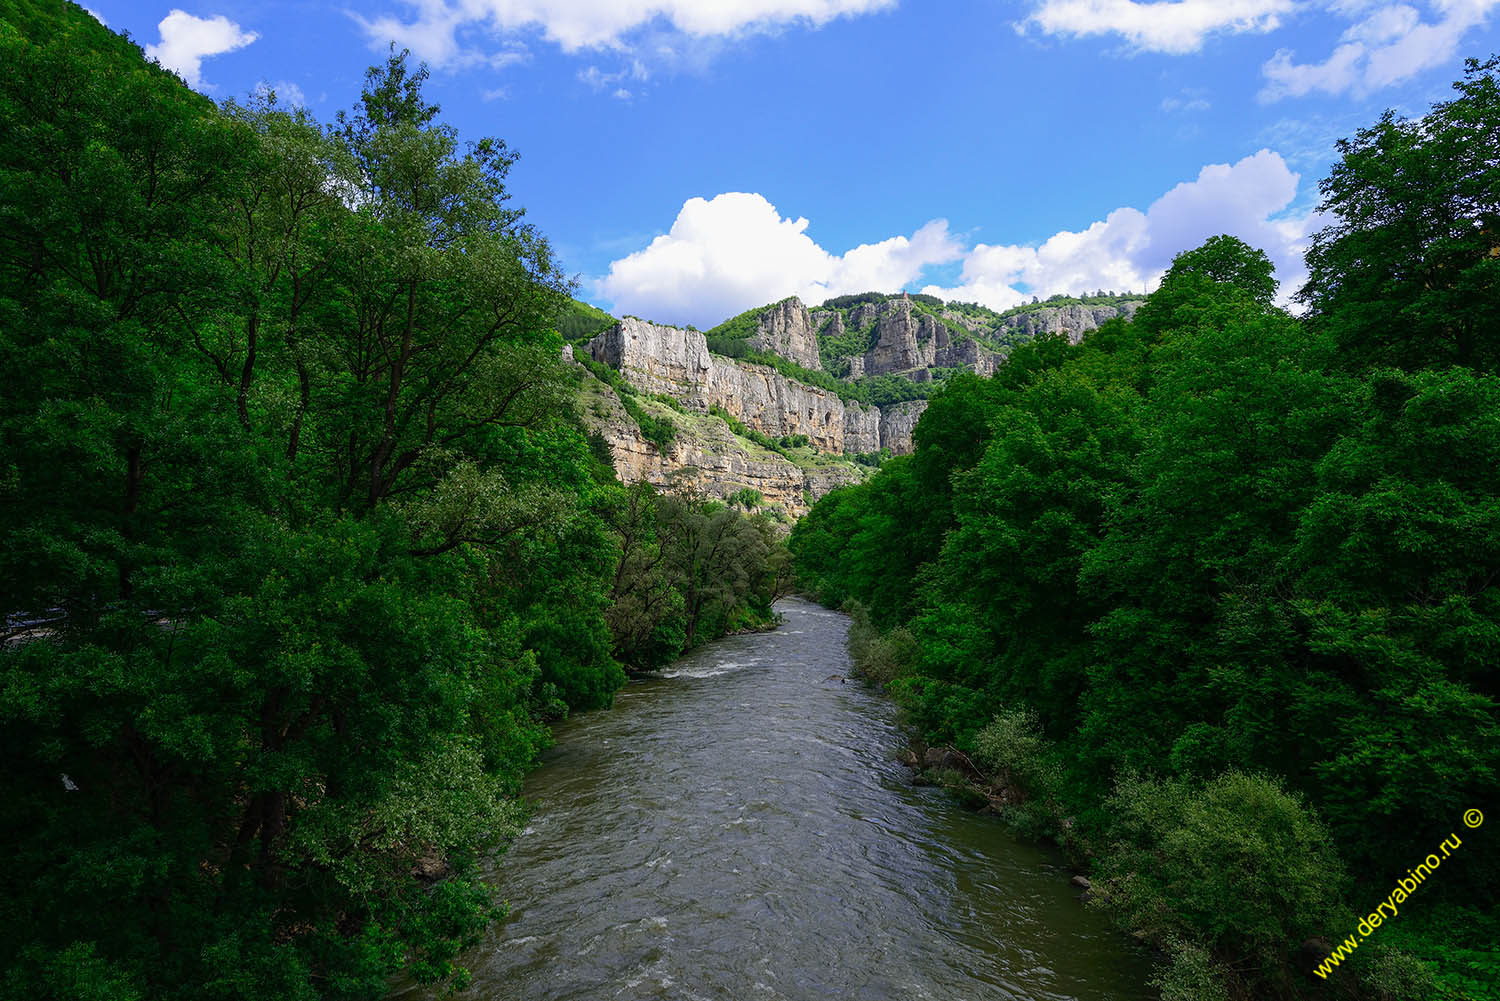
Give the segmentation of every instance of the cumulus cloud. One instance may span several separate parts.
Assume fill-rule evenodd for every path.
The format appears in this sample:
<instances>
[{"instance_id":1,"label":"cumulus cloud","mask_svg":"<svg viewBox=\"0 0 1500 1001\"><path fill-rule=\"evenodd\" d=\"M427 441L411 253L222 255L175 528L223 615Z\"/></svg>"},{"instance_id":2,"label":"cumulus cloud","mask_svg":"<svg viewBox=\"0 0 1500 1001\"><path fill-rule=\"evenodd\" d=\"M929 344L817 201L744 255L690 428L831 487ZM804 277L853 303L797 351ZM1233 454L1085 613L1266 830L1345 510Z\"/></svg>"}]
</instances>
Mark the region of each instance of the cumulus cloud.
<instances>
[{"instance_id":1,"label":"cumulus cloud","mask_svg":"<svg viewBox=\"0 0 1500 1001\"><path fill-rule=\"evenodd\" d=\"M787 219L761 194L733 192L685 201L668 234L656 237L647 247L611 263L608 275L597 283L597 291L613 303L615 310L663 321L708 326L748 308L795 294L813 305L830 296L854 292L897 289L917 280L927 266L958 260L963 250L940 219L927 223L910 236L897 236L835 255L818 245L807 233L807 218Z\"/></svg>"},{"instance_id":2,"label":"cumulus cloud","mask_svg":"<svg viewBox=\"0 0 1500 1001\"><path fill-rule=\"evenodd\" d=\"M1037 246L979 244L965 256L958 285L949 289L930 285L922 291L950 300L975 301L1004 310L1031 297L1098 289L1147 291L1154 288L1176 254L1195 247L1214 234L1227 233L1267 252L1277 267L1283 301L1306 279L1302 259L1308 236L1318 222L1312 215L1282 216L1297 196L1299 178L1276 152L1262 150L1235 163L1204 166L1195 180L1178 184L1143 212L1133 207L1120 208L1080 232L1059 232Z\"/></svg>"},{"instance_id":3,"label":"cumulus cloud","mask_svg":"<svg viewBox=\"0 0 1500 1001\"><path fill-rule=\"evenodd\" d=\"M917 282L928 267L963 260L955 286L926 285L921 291L949 300L976 301L1001 311L1038 296L1103 289L1146 292L1155 288L1176 254L1195 248L1212 236L1227 232L1266 252L1276 266L1284 303L1306 278L1303 258L1310 235L1322 222L1315 213L1288 211L1298 196L1300 175L1290 169L1280 154L1264 149L1235 163L1204 166L1195 179L1178 184L1144 210L1122 206L1080 231L1060 231L1036 246L981 243L966 252L949 231L947 220L933 220L911 234L862 245L840 255L831 254L807 235L807 218L786 219L759 193L728 193L686 201L668 233L655 238L647 247L613 262L594 290L621 311L660 321L708 326L757 305L795 294L812 306L833 295L867 291L895 291Z\"/></svg>"},{"instance_id":4,"label":"cumulus cloud","mask_svg":"<svg viewBox=\"0 0 1500 1001\"><path fill-rule=\"evenodd\" d=\"M1483 25L1500 0L1428 0L1426 15L1410 3L1373 3L1345 0L1333 5L1334 12L1357 19L1343 34L1333 51L1323 62L1296 63L1294 51L1281 48L1261 69L1267 81L1259 96L1263 102L1305 95L1315 91L1336 95L1347 93L1361 96L1411 78L1428 69L1452 62L1466 33Z\"/></svg>"},{"instance_id":5,"label":"cumulus cloud","mask_svg":"<svg viewBox=\"0 0 1500 1001\"><path fill-rule=\"evenodd\" d=\"M795 22L818 26L840 17L855 16L893 7L896 0L610 0L404 0L413 15L410 20L390 14L369 19L353 14L376 48L394 40L433 65L448 66L473 60L475 51L462 40L467 32L500 34L534 30L569 53L588 48L624 48L630 34L663 25L673 33L697 39L719 38L748 32L773 30Z\"/></svg>"},{"instance_id":6,"label":"cumulus cloud","mask_svg":"<svg viewBox=\"0 0 1500 1001\"><path fill-rule=\"evenodd\" d=\"M180 75L190 87L207 90L213 88L202 79L202 59L240 49L252 43L259 37L257 33L243 31L238 24L221 15L210 18L200 18L174 8L159 24L160 42L145 46L145 55Z\"/></svg>"},{"instance_id":7,"label":"cumulus cloud","mask_svg":"<svg viewBox=\"0 0 1500 1001\"><path fill-rule=\"evenodd\" d=\"M1208 37L1218 34L1266 33L1279 27L1282 16L1294 10L1294 0L1153 0L1043 0L1029 17L1018 25L1021 30L1036 29L1046 34L1076 37L1113 34L1123 37L1134 49L1177 54L1199 51Z\"/></svg>"}]
</instances>

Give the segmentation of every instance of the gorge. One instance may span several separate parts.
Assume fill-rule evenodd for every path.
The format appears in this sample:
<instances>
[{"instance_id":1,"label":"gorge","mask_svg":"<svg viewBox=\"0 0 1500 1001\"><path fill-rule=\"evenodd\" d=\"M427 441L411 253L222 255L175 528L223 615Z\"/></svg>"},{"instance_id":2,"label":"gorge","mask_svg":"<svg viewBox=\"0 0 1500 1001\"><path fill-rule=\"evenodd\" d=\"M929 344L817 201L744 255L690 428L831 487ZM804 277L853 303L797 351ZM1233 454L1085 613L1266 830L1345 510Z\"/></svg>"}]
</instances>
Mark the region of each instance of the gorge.
<instances>
[{"instance_id":1,"label":"gorge","mask_svg":"<svg viewBox=\"0 0 1500 1001\"><path fill-rule=\"evenodd\" d=\"M626 317L564 348L568 359L586 359L618 376L618 381L594 369L580 384L580 412L587 426L608 445L617 474L626 482L646 482L660 489L687 488L721 500L747 490L757 492L769 508L795 519L832 488L862 480L882 457L911 454L914 430L931 393L956 371L989 376L1011 346L1044 334L1059 334L1074 342L1109 318L1134 315L1137 299L1106 297L1096 302L1061 297L1001 314L972 304L942 303L929 296L868 294L836 298L811 311L796 296L742 314L707 332ZM641 415L672 431L651 436L643 429Z\"/></svg>"}]
</instances>

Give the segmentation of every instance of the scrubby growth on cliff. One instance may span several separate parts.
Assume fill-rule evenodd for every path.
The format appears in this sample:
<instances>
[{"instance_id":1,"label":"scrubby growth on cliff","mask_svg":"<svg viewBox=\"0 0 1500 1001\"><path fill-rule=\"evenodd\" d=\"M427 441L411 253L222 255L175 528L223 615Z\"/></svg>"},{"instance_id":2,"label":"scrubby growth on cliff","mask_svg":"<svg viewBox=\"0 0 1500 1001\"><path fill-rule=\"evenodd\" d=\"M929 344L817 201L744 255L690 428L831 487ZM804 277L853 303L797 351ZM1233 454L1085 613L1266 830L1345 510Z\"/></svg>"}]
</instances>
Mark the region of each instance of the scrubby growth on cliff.
<instances>
[{"instance_id":1,"label":"scrubby growth on cliff","mask_svg":"<svg viewBox=\"0 0 1500 1001\"><path fill-rule=\"evenodd\" d=\"M555 326L601 319L576 309L546 241L509 205L505 177L515 155L494 139L463 147L422 92L425 75L397 55L370 72L362 101L330 127L269 100L214 107L72 4L8 4L0 28L0 215L0 499L6 539L0 550L0 845L0 998L356 999L384 996L394 974L459 987L467 976L453 960L501 910L477 874L479 854L517 830L519 778L548 740L546 722L573 709L608 705L625 677L619 658L632 636L611 614L639 560L616 515L631 498L569 410L573 382ZM673 587L685 619L673 649L762 615L780 555L768 532L744 515L673 500ZM735 576L701 554L719 538L741 540Z\"/></svg>"},{"instance_id":2,"label":"scrubby growth on cliff","mask_svg":"<svg viewBox=\"0 0 1500 1001\"><path fill-rule=\"evenodd\" d=\"M1161 978L1166 997L1495 997L1497 954L1460 927L1493 929L1500 860L1483 834L1461 827L1464 810L1500 801L1496 662L1500 652L1500 342L1494 317L1500 301L1500 172L1489 152L1500 123L1500 89L1494 61L1472 67L1457 96L1416 123L1387 118L1340 145L1343 159L1322 187L1332 222L1314 241L1301 320L1274 306L1275 283L1266 256L1227 236L1181 255L1131 323L1113 319L1076 345L1048 336L1017 348L992 379L956 378L932 402L916 430L916 454L822 500L791 536L802 582L829 602L862 602L878 627L901 630L873 662L924 738L991 759L1025 794L1055 796L1064 807L1051 835L1100 858L1095 899L1176 957ZM1309 969L1388 892L1390 883L1456 829L1465 844L1422 888L1423 896L1327 981ZM1046 745L1019 739L1034 712ZM1043 765L1052 746L1059 771L1026 775L1027 764ZM1424 968L1381 950L1394 945L1430 963Z\"/></svg>"}]
</instances>

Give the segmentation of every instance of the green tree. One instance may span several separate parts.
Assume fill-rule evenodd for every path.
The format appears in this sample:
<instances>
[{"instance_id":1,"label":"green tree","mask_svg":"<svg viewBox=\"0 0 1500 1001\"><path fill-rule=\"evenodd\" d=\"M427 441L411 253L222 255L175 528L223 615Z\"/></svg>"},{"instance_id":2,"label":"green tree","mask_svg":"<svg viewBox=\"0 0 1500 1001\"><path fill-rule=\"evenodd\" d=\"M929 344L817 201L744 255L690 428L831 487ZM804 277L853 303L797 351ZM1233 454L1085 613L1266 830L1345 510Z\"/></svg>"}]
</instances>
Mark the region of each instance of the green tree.
<instances>
[{"instance_id":1,"label":"green tree","mask_svg":"<svg viewBox=\"0 0 1500 1001\"><path fill-rule=\"evenodd\" d=\"M1465 79L1455 84L1459 97L1437 105L1419 120L1400 119L1388 110L1376 124L1337 144L1341 157L1321 184L1322 210L1334 220L1314 237L1308 256L1309 279L1300 296L1314 325L1331 332L1351 367L1394 366L1409 369L1456 364L1494 372L1500 364L1500 194L1500 167L1488 153L1500 143L1500 58L1467 61Z\"/></svg>"}]
</instances>

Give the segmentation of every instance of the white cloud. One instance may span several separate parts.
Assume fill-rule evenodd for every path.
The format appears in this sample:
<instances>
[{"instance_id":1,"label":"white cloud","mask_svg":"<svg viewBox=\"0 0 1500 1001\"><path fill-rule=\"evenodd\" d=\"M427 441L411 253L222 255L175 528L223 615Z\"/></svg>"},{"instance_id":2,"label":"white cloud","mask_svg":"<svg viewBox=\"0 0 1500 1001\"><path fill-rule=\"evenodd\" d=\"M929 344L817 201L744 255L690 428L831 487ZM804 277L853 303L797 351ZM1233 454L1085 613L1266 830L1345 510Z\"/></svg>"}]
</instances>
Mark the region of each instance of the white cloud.
<instances>
[{"instance_id":1,"label":"white cloud","mask_svg":"<svg viewBox=\"0 0 1500 1001\"><path fill-rule=\"evenodd\" d=\"M108 22L100 13L86 6L82 8L91 16L102 25L108 27Z\"/></svg>"},{"instance_id":2,"label":"white cloud","mask_svg":"<svg viewBox=\"0 0 1500 1001\"><path fill-rule=\"evenodd\" d=\"M297 84L284 80L273 82L262 80L256 84L254 90L255 96L264 98L273 91L280 106L306 107L308 103L305 94Z\"/></svg>"},{"instance_id":3,"label":"white cloud","mask_svg":"<svg viewBox=\"0 0 1500 1001\"><path fill-rule=\"evenodd\" d=\"M1212 106L1210 101L1203 97L1200 92L1190 90L1184 92L1182 96L1171 96L1163 98L1160 104L1160 109L1164 112L1170 113L1177 112L1197 112L1210 110Z\"/></svg>"},{"instance_id":4,"label":"white cloud","mask_svg":"<svg viewBox=\"0 0 1500 1001\"><path fill-rule=\"evenodd\" d=\"M1176 255L1199 246L1209 237L1226 232L1267 253L1276 267L1284 303L1306 278L1303 258L1310 234L1322 223L1316 213L1292 211L1301 180L1278 153L1264 149L1235 163L1204 166L1195 179L1176 185L1144 210L1121 207L1080 231L1060 231L1036 246L980 244L965 252L942 220L931 221L912 234L857 247L842 255L831 254L807 236L807 218L786 219L759 193L728 193L686 201L669 231L643 249L615 261L593 289L620 311L664 322L710 326L751 307L797 293L812 306L833 295L867 291L894 291L915 283L929 266L963 260L958 282L953 287L925 286L923 293L1005 309L1037 296L1105 290L1145 292L1154 289Z\"/></svg>"},{"instance_id":5,"label":"white cloud","mask_svg":"<svg viewBox=\"0 0 1500 1001\"><path fill-rule=\"evenodd\" d=\"M1283 16L1294 10L1294 0L1154 0L1043 0L1029 17L1017 26L1022 30L1033 27L1046 34L1076 37L1117 34L1139 50L1178 54L1198 51L1209 36L1220 34L1264 33L1277 29Z\"/></svg>"},{"instance_id":6,"label":"white cloud","mask_svg":"<svg viewBox=\"0 0 1500 1001\"><path fill-rule=\"evenodd\" d=\"M656 237L647 247L612 263L608 275L597 283L597 292L612 302L616 312L630 313L661 321L709 326L746 309L794 294L813 305L832 295L875 290L896 290L918 279L927 266L958 260L963 250L948 232L946 220L933 220L911 234L857 247L840 256L829 253L807 236L808 219L783 219L774 205L757 193L732 192L685 201L668 234Z\"/></svg>"},{"instance_id":7,"label":"white cloud","mask_svg":"<svg viewBox=\"0 0 1500 1001\"><path fill-rule=\"evenodd\" d=\"M1261 67L1267 83L1258 96L1265 102L1319 91L1334 95L1349 93L1360 96L1406 80L1428 69L1453 62L1464 36L1474 28L1481 27L1500 0L1428 0L1426 5L1432 20L1423 20L1423 13L1408 3L1374 3L1344 0L1331 6L1335 13L1358 19L1343 34L1333 52L1321 63L1296 63L1291 49L1281 49Z\"/></svg>"},{"instance_id":8,"label":"white cloud","mask_svg":"<svg viewBox=\"0 0 1500 1001\"><path fill-rule=\"evenodd\" d=\"M259 37L257 33L243 31L238 24L221 15L210 18L200 18L174 8L159 24L161 42L144 47L145 54L182 77L190 87L206 90L213 88L202 80L201 63L204 58L233 51L251 44Z\"/></svg>"},{"instance_id":9,"label":"white cloud","mask_svg":"<svg viewBox=\"0 0 1500 1001\"><path fill-rule=\"evenodd\" d=\"M569 53L586 48L626 48L628 35L665 26L670 34L709 40L800 23L820 26L839 17L855 16L893 7L896 0L646 0L402 0L416 15L409 21L388 14L371 19L351 14L363 27L372 45L380 49L393 40L436 67L462 64L477 58L464 39L465 34L476 31L494 35L534 30ZM655 39L648 49L659 49L663 43Z\"/></svg>"},{"instance_id":10,"label":"white cloud","mask_svg":"<svg viewBox=\"0 0 1500 1001\"><path fill-rule=\"evenodd\" d=\"M577 74L577 78L597 91L615 89L615 96L620 96L619 91L624 89L618 86L623 81L646 81L650 75L644 63L637 59L632 59L630 63L617 72L609 73L600 70L598 66L591 65Z\"/></svg>"},{"instance_id":11,"label":"white cloud","mask_svg":"<svg viewBox=\"0 0 1500 1001\"><path fill-rule=\"evenodd\" d=\"M1318 222L1312 215L1282 216L1297 196L1299 175L1289 169L1279 154L1263 150L1236 163L1204 166L1195 180L1179 184L1143 211L1129 207L1119 208L1081 232L1060 231L1036 247L980 244L965 256L958 286L949 289L930 285L922 291L951 300L977 301L997 309L1009 308L1035 295L1045 297L1055 293L1076 293L1097 289L1146 291L1154 288L1176 254L1194 248L1213 235L1227 232L1268 253L1277 268L1283 302L1306 278L1302 259L1308 235Z\"/></svg>"}]
</instances>

